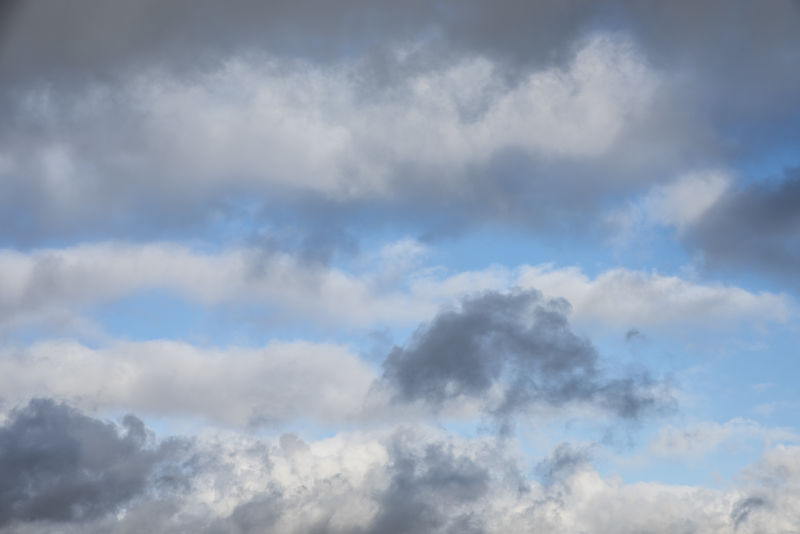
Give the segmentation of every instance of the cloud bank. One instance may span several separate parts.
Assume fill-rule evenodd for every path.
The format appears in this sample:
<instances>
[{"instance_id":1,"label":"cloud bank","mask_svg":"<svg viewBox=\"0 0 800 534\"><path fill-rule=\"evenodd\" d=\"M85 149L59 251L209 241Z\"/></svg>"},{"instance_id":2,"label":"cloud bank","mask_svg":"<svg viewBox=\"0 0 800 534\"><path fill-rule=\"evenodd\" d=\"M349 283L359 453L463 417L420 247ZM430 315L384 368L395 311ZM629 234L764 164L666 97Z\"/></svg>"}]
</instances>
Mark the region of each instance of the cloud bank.
<instances>
[{"instance_id":1,"label":"cloud bank","mask_svg":"<svg viewBox=\"0 0 800 534\"><path fill-rule=\"evenodd\" d=\"M134 416L126 417L122 434L117 425L85 416L66 406L41 399L12 414L1 430L4 445L0 457L5 482L14 471L35 481L23 495L17 486L5 486L0 496L0 509L4 509L3 533L131 531L146 528L154 532L194 531L207 533L256 532L296 533L313 531L322 533L505 532L511 529L569 531L671 532L677 529L708 532L789 532L797 518L798 493L791 481L799 466L797 448L779 446L767 451L761 460L744 471L738 484L726 489L703 489L654 483L624 484L613 478L603 478L578 456L561 446L540 462L540 469L552 474L546 485L525 477L518 458L492 440L462 440L426 427L374 434L344 434L308 444L289 434L274 442L232 436L144 444L144 429ZM24 443L35 438L39 452L24 451L28 467L23 474L13 470L20 450L7 445ZM62 475L79 471L84 478L72 477L67 487ZM109 454L94 456L98 442ZM111 491L97 491L112 481Z\"/></svg>"}]
</instances>

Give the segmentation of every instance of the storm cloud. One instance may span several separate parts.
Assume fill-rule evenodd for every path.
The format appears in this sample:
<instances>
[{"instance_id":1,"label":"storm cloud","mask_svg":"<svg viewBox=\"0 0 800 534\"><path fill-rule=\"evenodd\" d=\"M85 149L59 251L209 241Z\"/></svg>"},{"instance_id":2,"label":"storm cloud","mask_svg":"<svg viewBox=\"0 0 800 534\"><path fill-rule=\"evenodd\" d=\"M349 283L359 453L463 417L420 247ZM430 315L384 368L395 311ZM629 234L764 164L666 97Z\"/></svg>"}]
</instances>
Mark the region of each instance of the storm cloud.
<instances>
[{"instance_id":1,"label":"storm cloud","mask_svg":"<svg viewBox=\"0 0 800 534\"><path fill-rule=\"evenodd\" d=\"M176 476L181 470L170 469L169 461L177 458L185 444L179 441L169 441L153 448L143 422L130 414L123 419L121 432L118 426L82 414L67 406L48 399L37 399L11 413L9 420L0 429L0 527L16 521L80 521L100 517L119 510L133 499L160 484L171 486L181 482Z\"/></svg>"},{"instance_id":2,"label":"storm cloud","mask_svg":"<svg viewBox=\"0 0 800 534\"><path fill-rule=\"evenodd\" d=\"M459 309L442 312L428 324L420 327L404 347L395 347L384 362L383 385L393 392L395 399L404 402L421 402L440 409L448 401L462 398L492 398L487 409L497 416L507 416L539 403L556 407L572 404L590 404L622 417L635 419L648 412L666 407L670 397L647 375L610 377L600 369L596 350L590 341L574 333L570 328L567 316L569 305L565 300L544 300L537 291L515 291L508 293L490 292L462 301Z\"/></svg>"}]
</instances>

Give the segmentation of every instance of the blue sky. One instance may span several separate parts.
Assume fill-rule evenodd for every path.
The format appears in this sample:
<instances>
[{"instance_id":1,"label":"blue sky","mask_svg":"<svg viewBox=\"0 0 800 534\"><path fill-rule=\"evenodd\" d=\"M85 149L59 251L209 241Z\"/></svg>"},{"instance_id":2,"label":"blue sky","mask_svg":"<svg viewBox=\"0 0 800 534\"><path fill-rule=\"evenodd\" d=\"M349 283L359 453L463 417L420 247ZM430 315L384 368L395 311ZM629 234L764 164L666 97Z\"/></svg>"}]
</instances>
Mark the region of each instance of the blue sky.
<instances>
[{"instance_id":1,"label":"blue sky","mask_svg":"<svg viewBox=\"0 0 800 534\"><path fill-rule=\"evenodd\" d=\"M793 532L800 523L800 435L797 348L800 344L800 144L800 8L796 2L450 2L172 2L76 0L70 3L8 2L0 10L0 242L0 534L53 532L357 533L538 532Z\"/></svg>"}]
</instances>

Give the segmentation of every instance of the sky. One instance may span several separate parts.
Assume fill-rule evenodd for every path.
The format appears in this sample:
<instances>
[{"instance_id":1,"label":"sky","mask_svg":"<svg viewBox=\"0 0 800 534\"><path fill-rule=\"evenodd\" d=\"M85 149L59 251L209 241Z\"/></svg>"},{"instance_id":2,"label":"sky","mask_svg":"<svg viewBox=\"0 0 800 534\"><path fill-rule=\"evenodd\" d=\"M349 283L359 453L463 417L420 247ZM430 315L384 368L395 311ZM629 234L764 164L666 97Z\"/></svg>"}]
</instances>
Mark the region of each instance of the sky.
<instances>
[{"instance_id":1,"label":"sky","mask_svg":"<svg viewBox=\"0 0 800 534\"><path fill-rule=\"evenodd\" d=\"M658 533L791 533L800 529L800 358L800 4L795 0L555 1L179 0L3 0L0 11L0 534L75 533L325 534Z\"/></svg>"}]
</instances>

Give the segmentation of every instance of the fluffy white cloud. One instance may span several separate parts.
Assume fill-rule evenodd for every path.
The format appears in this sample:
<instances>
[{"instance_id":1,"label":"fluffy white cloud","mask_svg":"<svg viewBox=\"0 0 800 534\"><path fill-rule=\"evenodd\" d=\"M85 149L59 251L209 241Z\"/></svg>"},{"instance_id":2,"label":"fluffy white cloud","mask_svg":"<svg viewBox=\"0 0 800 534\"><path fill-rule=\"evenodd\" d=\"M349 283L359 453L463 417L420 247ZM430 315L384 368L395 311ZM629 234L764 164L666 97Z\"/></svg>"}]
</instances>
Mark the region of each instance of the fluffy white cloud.
<instances>
[{"instance_id":1,"label":"fluffy white cloud","mask_svg":"<svg viewBox=\"0 0 800 534\"><path fill-rule=\"evenodd\" d=\"M28 202L38 198L41 218L76 221L98 210L110 221L138 202L177 209L212 200L221 193L312 192L334 200L402 198L427 192L457 199L473 186L466 169L482 166L505 151L514 150L547 158L594 158L613 150L632 124L646 115L659 83L658 74L649 67L626 35L607 33L583 41L566 64L532 71L511 84L503 78L502 68L483 56L464 58L439 70L423 69L382 88L370 81L370 64L355 60L321 66L305 62L253 55L230 59L217 68L185 78L154 69L132 75L118 85L96 84L80 95L61 94L46 87L28 92L20 103L26 125L1 154L0 188L6 197ZM14 184L24 176L27 186Z\"/></svg>"},{"instance_id":2,"label":"fluffy white cloud","mask_svg":"<svg viewBox=\"0 0 800 534\"><path fill-rule=\"evenodd\" d=\"M377 533L376 526L393 527L385 532L407 532L401 526L424 525L433 532L445 532L457 525L489 534L516 531L580 532L665 533L680 531L723 533L790 532L798 516L796 505L800 502L800 489L791 481L800 463L798 448L780 446L767 452L762 461L745 471L745 479L724 489L654 483L627 483L615 477L604 478L588 464L580 461L564 464L551 485L520 478L524 464L490 440L466 440L419 429L402 435L343 435L316 443L299 444L293 439L283 439L280 447L269 448L273 467L257 464L247 478L263 491L270 489L265 481L276 484L279 494L287 496L273 531L290 533L307 531L320 521L326 524L325 532L350 532L358 528ZM401 514L392 524L379 522L388 513ZM480 483L480 492L473 501L469 485ZM425 500L407 498L414 491L421 497L434 490ZM235 462L245 458L241 448L232 455ZM266 510L267 502L260 502L262 518L270 517ZM455 484L462 484L462 492L456 493Z\"/></svg>"},{"instance_id":3,"label":"fluffy white cloud","mask_svg":"<svg viewBox=\"0 0 800 534\"><path fill-rule=\"evenodd\" d=\"M275 441L230 434L207 435L195 439L194 466L184 490L174 498L162 493L159 507L149 498L135 500L118 515L77 523L59 523L59 532L135 531L146 526L150 532L190 531L210 533L253 533L265 531L286 534L314 531L328 534L429 532L442 533L460 529L489 534L514 531L654 533L689 532L728 533L791 532L799 518L800 490L793 481L800 465L800 448L780 446L766 452L762 460L744 471L741 477L724 489L651 483L627 483L615 476L604 478L584 459L563 457L552 466L554 478L545 484L525 477L525 464L502 440L458 438L426 427L401 430L345 433L310 443L288 434ZM4 528L3 533L30 534L49 531L54 523L21 522Z\"/></svg>"},{"instance_id":4,"label":"fluffy white cloud","mask_svg":"<svg viewBox=\"0 0 800 534\"><path fill-rule=\"evenodd\" d=\"M39 342L27 348L3 348L0 352L0 390L7 405L22 403L33 397L52 397L69 401L85 408L108 410L132 410L144 414L197 417L216 423L240 425L282 422L303 418L325 422L342 422L357 415L374 377L371 369L356 356L340 346L300 342L271 344L259 349L234 348L220 349L196 347L180 342L157 341L138 343L120 343L97 349L66 341Z\"/></svg>"}]
</instances>

